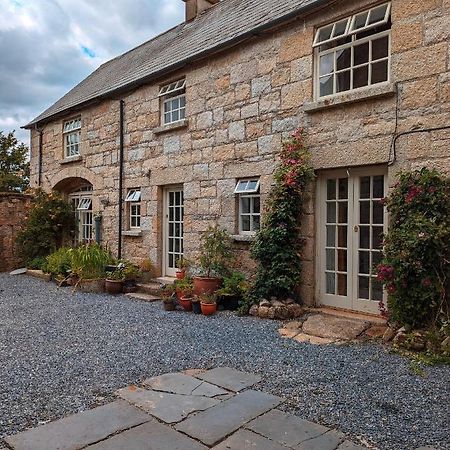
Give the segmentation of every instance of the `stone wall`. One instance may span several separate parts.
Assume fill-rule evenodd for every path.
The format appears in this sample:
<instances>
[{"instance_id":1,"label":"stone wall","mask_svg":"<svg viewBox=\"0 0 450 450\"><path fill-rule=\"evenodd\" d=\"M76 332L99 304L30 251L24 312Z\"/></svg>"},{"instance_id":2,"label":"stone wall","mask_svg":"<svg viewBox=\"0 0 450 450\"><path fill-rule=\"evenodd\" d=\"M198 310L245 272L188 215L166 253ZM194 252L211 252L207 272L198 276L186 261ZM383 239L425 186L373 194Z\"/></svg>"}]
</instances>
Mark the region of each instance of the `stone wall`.
<instances>
[{"instance_id":1,"label":"stone wall","mask_svg":"<svg viewBox=\"0 0 450 450\"><path fill-rule=\"evenodd\" d=\"M15 240L18 233L26 220L31 200L31 196L14 193L0 193L0 272L10 271L16 269L21 265L21 261L17 254Z\"/></svg>"},{"instance_id":2,"label":"stone wall","mask_svg":"<svg viewBox=\"0 0 450 450\"><path fill-rule=\"evenodd\" d=\"M233 191L237 178L260 176L263 203L272 184L272 175L282 139L299 126L307 127L314 166L318 174L327 169L382 165L387 168L390 181L398 170L428 165L450 171L449 132L423 133L398 139L395 162L391 146L393 134L420 128L448 125L450 109L449 34L450 26L450 0L392 0L392 84L383 90L373 90L370 97L345 96L337 105L313 103L313 81L314 61L312 45L315 28L375 3L371 0L347 0L302 19L292 22L228 51L125 95L125 188L142 187L142 235L124 237L124 256L133 259L150 258L162 268L163 188L173 185L182 185L185 193L185 253L194 260L199 247L199 234L216 221L235 235L237 224L237 204ZM82 161L63 161L62 119L46 125L44 130L43 187L50 190L67 178L78 177L89 181L94 186L94 211L103 213L103 238L113 250L117 248L118 188L119 99L109 99L82 111ZM182 127L164 132L160 130L159 86L184 75L187 82L187 123ZM314 185L303 228L306 242L302 296L307 303L314 303L316 247ZM32 183L36 184L38 133L32 131ZM252 270L248 256L248 243L239 242L239 266Z\"/></svg>"}]
</instances>

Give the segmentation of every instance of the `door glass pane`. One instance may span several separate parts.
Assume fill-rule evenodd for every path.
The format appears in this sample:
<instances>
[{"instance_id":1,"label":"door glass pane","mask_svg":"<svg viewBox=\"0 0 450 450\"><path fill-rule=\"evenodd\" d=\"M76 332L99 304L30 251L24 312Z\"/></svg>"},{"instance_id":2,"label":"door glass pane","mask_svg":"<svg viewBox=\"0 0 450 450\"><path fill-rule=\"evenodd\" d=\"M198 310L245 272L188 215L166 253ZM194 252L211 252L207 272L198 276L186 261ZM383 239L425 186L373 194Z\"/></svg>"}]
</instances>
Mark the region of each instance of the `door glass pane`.
<instances>
[{"instance_id":1,"label":"door glass pane","mask_svg":"<svg viewBox=\"0 0 450 450\"><path fill-rule=\"evenodd\" d=\"M335 274L333 273L326 273L326 293L329 294L335 294Z\"/></svg>"},{"instance_id":2,"label":"door glass pane","mask_svg":"<svg viewBox=\"0 0 450 450\"><path fill-rule=\"evenodd\" d=\"M333 249L327 249L326 252L326 270L335 270L335 250Z\"/></svg>"},{"instance_id":3,"label":"door glass pane","mask_svg":"<svg viewBox=\"0 0 450 450\"><path fill-rule=\"evenodd\" d=\"M336 199L336 180L332 179L334 180L328 180L327 183L327 198L328 200L332 200Z\"/></svg>"},{"instance_id":4,"label":"door glass pane","mask_svg":"<svg viewBox=\"0 0 450 450\"><path fill-rule=\"evenodd\" d=\"M348 233L347 230L347 226L339 226L338 229L338 247L345 248L347 247L347 237Z\"/></svg>"},{"instance_id":5,"label":"door glass pane","mask_svg":"<svg viewBox=\"0 0 450 450\"><path fill-rule=\"evenodd\" d=\"M335 247L336 243L336 227L334 226L327 226L327 247Z\"/></svg>"},{"instance_id":6,"label":"door glass pane","mask_svg":"<svg viewBox=\"0 0 450 450\"><path fill-rule=\"evenodd\" d=\"M338 250L338 271L342 272L346 272L347 270L347 251L345 250Z\"/></svg>"},{"instance_id":7,"label":"door glass pane","mask_svg":"<svg viewBox=\"0 0 450 450\"><path fill-rule=\"evenodd\" d=\"M370 189L371 181L370 177L362 177L360 180L360 198L363 199L369 199L370 197Z\"/></svg>"},{"instance_id":8,"label":"door glass pane","mask_svg":"<svg viewBox=\"0 0 450 450\"><path fill-rule=\"evenodd\" d=\"M384 196L384 176L374 176L373 179L373 198L376 199L382 199Z\"/></svg>"},{"instance_id":9,"label":"door glass pane","mask_svg":"<svg viewBox=\"0 0 450 450\"><path fill-rule=\"evenodd\" d=\"M347 275L345 274L338 274L338 295L345 296L347 296Z\"/></svg>"},{"instance_id":10,"label":"door glass pane","mask_svg":"<svg viewBox=\"0 0 450 450\"><path fill-rule=\"evenodd\" d=\"M370 247L370 227L368 226L361 226L360 229L360 248L363 249L369 249Z\"/></svg>"},{"instance_id":11,"label":"door glass pane","mask_svg":"<svg viewBox=\"0 0 450 450\"><path fill-rule=\"evenodd\" d=\"M380 249L382 248L383 234L384 230L383 227L373 227L373 237L372 248L375 249Z\"/></svg>"},{"instance_id":12,"label":"door glass pane","mask_svg":"<svg viewBox=\"0 0 450 450\"><path fill-rule=\"evenodd\" d=\"M362 299L368 299L370 298L369 293L369 278L367 277L358 277L358 285L359 283L358 290L358 297Z\"/></svg>"},{"instance_id":13,"label":"door glass pane","mask_svg":"<svg viewBox=\"0 0 450 450\"><path fill-rule=\"evenodd\" d=\"M372 284L372 300L377 301L381 301L383 298L383 290L382 285L376 278L372 278L371 282Z\"/></svg>"},{"instance_id":14,"label":"door glass pane","mask_svg":"<svg viewBox=\"0 0 450 450\"><path fill-rule=\"evenodd\" d=\"M328 202L327 205L327 223L336 223L336 203L334 202Z\"/></svg>"},{"instance_id":15,"label":"door glass pane","mask_svg":"<svg viewBox=\"0 0 450 450\"><path fill-rule=\"evenodd\" d=\"M370 252L366 251L360 251L359 254L359 273L362 274L369 274L370 272Z\"/></svg>"},{"instance_id":16,"label":"door glass pane","mask_svg":"<svg viewBox=\"0 0 450 450\"><path fill-rule=\"evenodd\" d=\"M348 179L346 178L342 179L339 179L339 199L348 199Z\"/></svg>"},{"instance_id":17,"label":"door glass pane","mask_svg":"<svg viewBox=\"0 0 450 450\"><path fill-rule=\"evenodd\" d=\"M348 221L348 206L347 202L340 202L338 206L339 216L339 223L347 223Z\"/></svg>"},{"instance_id":18,"label":"door glass pane","mask_svg":"<svg viewBox=\"0 0 450 450\"><path fill-rule=\"evenodd\" d=\"M370 201L361 201L360 204L360 223L363 224L369 224L370 222Z\"/></svg>"}]
</instances>

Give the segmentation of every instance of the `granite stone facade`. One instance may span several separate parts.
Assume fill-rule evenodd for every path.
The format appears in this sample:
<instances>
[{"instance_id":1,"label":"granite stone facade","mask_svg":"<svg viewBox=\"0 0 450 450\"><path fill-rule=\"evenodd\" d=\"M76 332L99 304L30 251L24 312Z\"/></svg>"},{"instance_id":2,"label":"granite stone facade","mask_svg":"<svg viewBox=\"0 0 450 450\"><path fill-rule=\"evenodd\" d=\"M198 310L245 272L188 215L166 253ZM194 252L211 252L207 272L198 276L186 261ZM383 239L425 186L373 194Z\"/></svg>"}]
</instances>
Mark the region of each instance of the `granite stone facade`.
<instances>
[{"instance_id":1,"label":"granite stone facade","mask_svg":"<svg viewBox=\"0 0 450 450\"><path fill-rule=\"evenodd\" d=\"M272 184L272 176L282 140L298 127L305 127L314 165L318 178L330 168L384 167L390 183L399 170L430 166L450 173L450 129L398 136L394 152L393 136L413 130L448 126L450 117L450 0L392 0L391 78L389 83L342 95L327 101L316 101L313 94L315 61L312 45L316 28L380 3L368 0L341 2L257 36L250 41L195 63L152 84L143 85L119 97L105 99L65 118L82 114L81 157L69 160L63 158L63 119L44 124L43 133L42 179L45 190L57 189L67 193L79 183L87 181L93 186L93 212L102 214L102 238L113 250L117 249L118 236L119 138L119 100L125 101L125 143L124 192L130 188L142 188L142 220L140 233L125 233L123 239L124 257L135 260L151 257L164 276L164 188L178 185L184 190L184 240L186 257L195 260L201 233L211 224L218 223L237 236L237 201L234 192L237 179L248 177L261 177L260 191L263 205ZM308 305L316 302L317 206L313 185L302 232L307 241L304 253L304 282L300 290L302 300ZM160 85L186 77L186 120L177 127L162 128L159 95ZM236 238L237 260L241 268L251 272L253 267L245 239ZM37 188L39 132L32 130L31 184Z\"/></svg>"}]
</instances>

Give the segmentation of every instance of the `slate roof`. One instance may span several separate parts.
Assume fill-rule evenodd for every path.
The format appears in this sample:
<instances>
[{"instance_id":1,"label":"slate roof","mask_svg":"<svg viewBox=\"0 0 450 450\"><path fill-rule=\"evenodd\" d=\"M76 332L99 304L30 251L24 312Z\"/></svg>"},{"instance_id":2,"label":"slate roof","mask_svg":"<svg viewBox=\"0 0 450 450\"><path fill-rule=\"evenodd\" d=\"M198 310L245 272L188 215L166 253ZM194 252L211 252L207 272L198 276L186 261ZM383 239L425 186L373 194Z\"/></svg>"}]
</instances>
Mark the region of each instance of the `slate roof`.
<instances>
[{"instance_id":1,"label":"slate roof","mask_svg":"<svg viewBox=\"0 0 450 450\"><path fill-rule=\"evenodd\" d=\"M29 128L39 122L46 121L54 116L92 101L132 87L178 69L196 59L230 45L234 45L247 38L252 34L270 27L306 12L330 0L224 0L206 11L194 20L177 26L124 54L102 65L90 75L44 112L24 127Z\"/></svg>"}]
</instances>

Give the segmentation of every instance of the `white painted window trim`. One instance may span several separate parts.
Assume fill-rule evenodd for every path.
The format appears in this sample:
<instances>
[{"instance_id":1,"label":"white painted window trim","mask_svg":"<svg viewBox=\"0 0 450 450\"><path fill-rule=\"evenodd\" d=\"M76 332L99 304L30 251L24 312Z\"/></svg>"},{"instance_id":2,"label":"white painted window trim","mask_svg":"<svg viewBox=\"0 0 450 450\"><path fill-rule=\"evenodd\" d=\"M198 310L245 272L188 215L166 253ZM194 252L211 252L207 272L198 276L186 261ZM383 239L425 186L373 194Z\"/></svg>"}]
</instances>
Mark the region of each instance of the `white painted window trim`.
<instances>
[{"instance_id":1,"label":"white painted window trim","mask_svg":"<svg viewBox=\"0 0 450 450\"><path fill-rule=\"evenodd\" d=\"M129 207L129 226L130 230L137 230L141 228L141 203L139 202L130 202Z\"/></svg>"},{"instance_id":2,"label":"white painted window trim","mask_svg":"<svg viewBox=\"0 0 450 450\"><path fill-rule=\"evenodd\" d=\"M64 153L64 157L67 158L80 155L81 137L81 116L73 119L63 122L63 131Z\"/></svg>"},{"instance_id":3,"label":"white painted window trim","mask_svg":"<svg viewBox=\"0 0 450 450\"><path fill-rule=\"evenodd\" d=\"M79 202L77 210L80 211L86 211L92 209L92 198L90 197L82 197Z\"/></svg>"},{"instance_id":4,"label":"white painted window trim","mask_svg":"<svg viewBox=\"0 0 450 450\"><path fill-rule=\"evenodd\" d=\"M260 179L258 178L252 178L250 179L244 179L238 180L234 191L234 194L254 194L258 192L259 192L260 186ZM252 182L256 182L256 187L254 188L250 188L250 183ZM241 184L244 184L242 183L246 183L245 187L244 188L240 188Z\"/></svg>"},{"instance_id":5,"label":"white painted window trim","mask_svg":"<svg viewBox=\"0 0 450 450\"><path fill-rule=\"evenodd\" d=\"M165 96L184 90L186 86L186 79L181 79L174 82L165 85L161 87L159 93L159 97Z\"/></svg>"},{"instance_id":6,"label":"white painted window trim","mask_svg":"<svg viewBox=\"0 0 450 450\"><path fill-rule=\"evenodd\" d=\"M315 97L316 101L326 99L333 98L350 93L363 91L372 87L391 83L391 30L387 30L361 39L356 39L355 35L352 36L352 42L330 49L321 52L318 47L315 50L315 80L314 85ZM368 74L368 85L357 88L352 88L353 84L353 71L358 68L366 66L370 69L373 63L383 62L387 60L388 68L388 73L387 80L382 82L372 84L372 69ZM350 66L345 69L337 70L336 58L333 59L333 72L325 75L320 75L320 57L343 50L351 47L351 57ZM388 56L372 62L372 41L385 37L388 36ZM367 63L357 65L353 65L354 59L354 47L365 43L369 41L369 59ZM336 88L336 78L337 74L350 70L350 89L345 91L335 92ZM333 74L333 94L320 96L320 78Z\"/></svg>"},{"instance_id":7,"label":"white painted window trim","mask_svg":"<svg viewBox=\"0 0 450 450\"><path fill-rule=\"evenodd\" d=\"M186 119L186 94L185 92L181 94L176 96L168 96L167 98L163 98L161 110L161 123L164 125L169 125L177 123L182 122ZM177 99L182 99L181 98L185 99L185 105L176 109L170 109L169 111L165 111L165 105ZM172 120L173 114L178 111L180 117L176 120ZM166 122L166 114L170 114L170 120ZM181 113L183 110L183 118Z\"/></svg>"},{"instance_id":8,"label":"white painted window trim","mask_svg":"<svg viewBox=\"0 0 450 450\"><path fill-rule=\"evenodd\" d=\"M130 189L128 192L126 199L125 197L125 202L132 202L136 203L141 201L141 190L139 189Z\"/></svg>"},{"instance_id":9,"label":"white painted window trim","mask_svg":"<svg viewBox=\"0 0 450 450\"><path fill-rule=\"evenodd\" d=\"M255 214L254 209L254 199L257 198L261 200L260 194L239 194L239 235L254 236L259 230L259 228L255 230L254 223L255 225L254 218L259 216L260 222L261 225L261 202L260 205L260 212ZM250 198L250 213L243 213L242 210L243 209L242 205L245 198ZM250 217L250 231L243 230L243 217Z\"/></svg>"}]
</instances>

